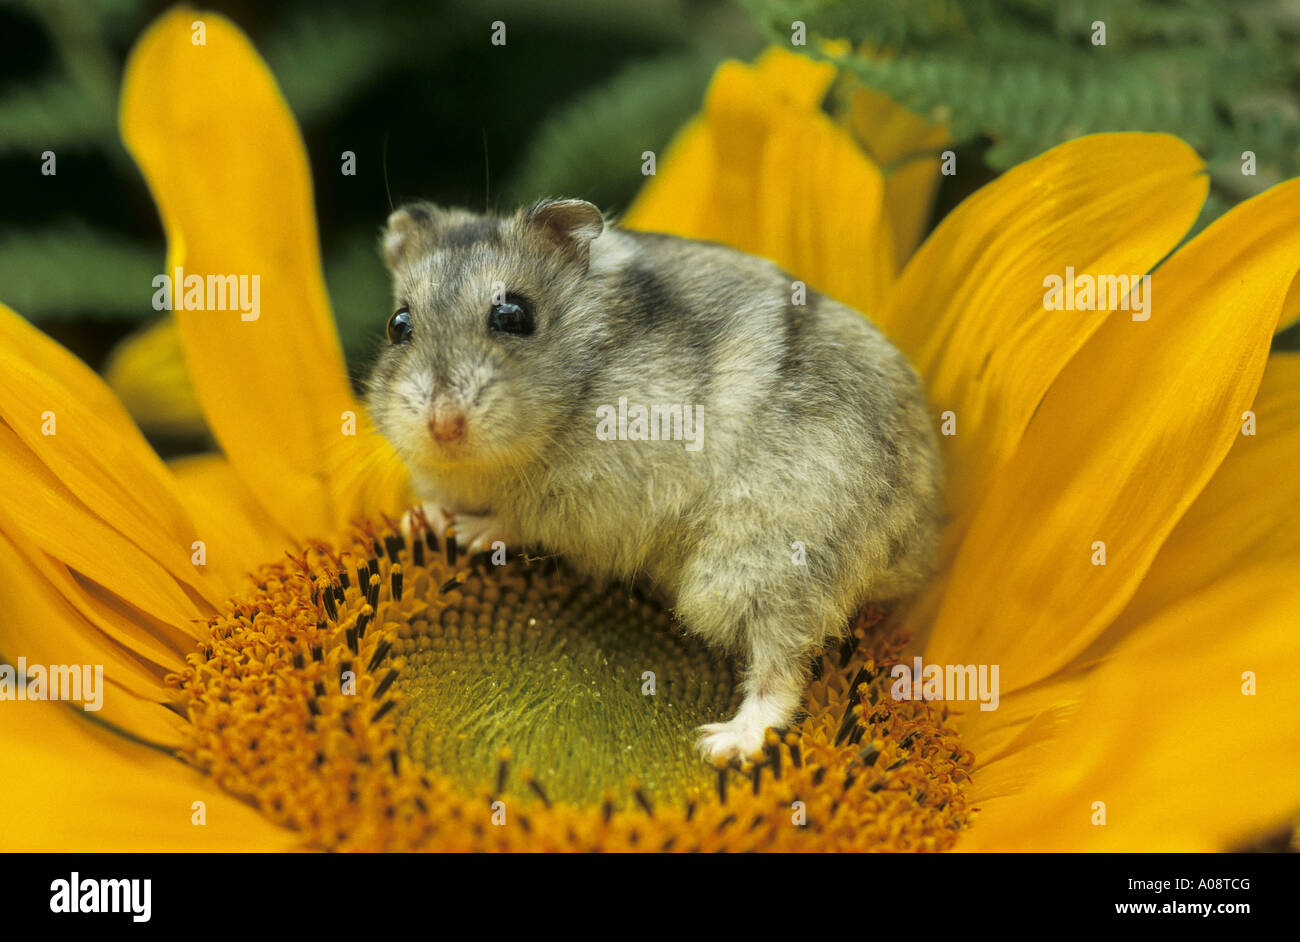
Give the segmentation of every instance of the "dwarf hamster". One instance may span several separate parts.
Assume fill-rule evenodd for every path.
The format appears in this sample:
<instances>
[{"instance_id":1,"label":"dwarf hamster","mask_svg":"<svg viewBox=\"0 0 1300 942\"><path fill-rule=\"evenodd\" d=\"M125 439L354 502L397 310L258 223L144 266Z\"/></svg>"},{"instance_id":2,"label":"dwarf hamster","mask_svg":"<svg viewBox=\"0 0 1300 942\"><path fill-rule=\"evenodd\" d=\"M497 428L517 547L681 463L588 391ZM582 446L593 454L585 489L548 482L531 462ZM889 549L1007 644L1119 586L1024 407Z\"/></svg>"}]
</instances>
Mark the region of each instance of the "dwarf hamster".
<instances>
[{"instance_id":1,"label":"dwarf hamster","mask_svg":"<svg viewBox=\"0 0 1300 942\"><path fill-rule=\"evenodd\" d=\"M732 720L702 727L699 748L711 760L743 758L759 751L767 728L787 726L799 709L813 649L845 632L850 615L863 601L902 597L924 580L935 552L941 503L937 445L921 384L906 360L861 313L797 283L772 263L718 244L617 228L587 201L547 199L508 215L479 214L417 202L391 213L381 241L393 281L396 306L365 396L374 420L408 466L419 497L456 518L457 540L475 551L497 540L555 551L592 578L649 579L666 594L684 628L738 656L743 667L741 706Z\"/></svg>"}]
</instances>

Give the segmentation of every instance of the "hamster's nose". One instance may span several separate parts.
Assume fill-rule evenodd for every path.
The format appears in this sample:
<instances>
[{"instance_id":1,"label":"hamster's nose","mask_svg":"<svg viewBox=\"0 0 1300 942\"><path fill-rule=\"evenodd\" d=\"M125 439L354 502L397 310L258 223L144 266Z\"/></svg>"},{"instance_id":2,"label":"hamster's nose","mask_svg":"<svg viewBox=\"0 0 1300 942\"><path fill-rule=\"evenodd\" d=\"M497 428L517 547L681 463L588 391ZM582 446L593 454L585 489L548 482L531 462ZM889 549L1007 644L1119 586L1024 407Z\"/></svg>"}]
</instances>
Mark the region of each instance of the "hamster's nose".
<instances>
[{"instance_id":1,"label":"hamster's nose","mask_svg":"<svg viewBox=\"0 0 1300 942\"><path fill-rule=\"evenodd\" d=\"M466 416L463 409L453 407L436 409L428 424L430 433L435 440L441 443L451 443L464 438L466 429Z\"/></svg>"}]
</instances>

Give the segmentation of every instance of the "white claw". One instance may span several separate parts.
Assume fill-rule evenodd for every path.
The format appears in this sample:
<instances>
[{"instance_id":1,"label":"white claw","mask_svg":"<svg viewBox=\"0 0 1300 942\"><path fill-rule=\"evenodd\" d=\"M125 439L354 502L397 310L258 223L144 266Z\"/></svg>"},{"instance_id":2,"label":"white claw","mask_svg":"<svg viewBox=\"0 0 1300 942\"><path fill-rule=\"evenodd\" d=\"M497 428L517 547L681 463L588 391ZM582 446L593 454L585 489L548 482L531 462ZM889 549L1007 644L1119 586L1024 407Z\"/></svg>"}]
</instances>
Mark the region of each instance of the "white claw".
<instances>
[{"instance_id":1,"label":"white claw","mask_svg":"<svg viewBox=\"0 0 1300 942\"><path fill-rule=\"evenodd\" d=\"M742 760L753 757L761 751L767 726L747 717L738 716L730 721L704 725L699 728L700 736L696 747L708 761L724 760Z\"/></svg>"}]
</instances>

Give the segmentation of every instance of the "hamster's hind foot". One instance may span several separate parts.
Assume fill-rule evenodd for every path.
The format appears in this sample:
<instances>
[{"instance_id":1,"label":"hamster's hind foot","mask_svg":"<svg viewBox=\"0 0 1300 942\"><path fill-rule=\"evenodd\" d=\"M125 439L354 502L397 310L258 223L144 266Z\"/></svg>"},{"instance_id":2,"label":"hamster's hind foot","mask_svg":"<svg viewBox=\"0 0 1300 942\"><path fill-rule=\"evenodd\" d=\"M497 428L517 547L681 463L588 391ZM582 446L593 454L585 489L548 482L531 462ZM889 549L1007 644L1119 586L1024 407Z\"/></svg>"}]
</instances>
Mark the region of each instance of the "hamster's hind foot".
<instances>
[{"instance_id":1,"label":"hamster's hind foot","mask_svg":"<svg viewBox=\"0 0 1300 942\"><path fill-rule=\"evenodd\" d=\"M738 716L730 721L703 725L699 729L700 736L696 746L703 757L710 762L740 760L751 757L760 752L767 726Z\"/></svg>"},{"instance_id":2,"label":"hamster's hind foot","mask_svg":"<svg viewBox=\"0 0 1300 942\"><path fill-rule=\"evenodd\" d=\"M790 723L798 702L798 692L796 688L792 702L788 690L785 696L773 696L769 693L761 692L747 694L735 717L728 721L700 726L697 747L705 759L711 762L741 760L754 757L761 753L768 728L781 729Z\"/></svg>"}]
</instances>

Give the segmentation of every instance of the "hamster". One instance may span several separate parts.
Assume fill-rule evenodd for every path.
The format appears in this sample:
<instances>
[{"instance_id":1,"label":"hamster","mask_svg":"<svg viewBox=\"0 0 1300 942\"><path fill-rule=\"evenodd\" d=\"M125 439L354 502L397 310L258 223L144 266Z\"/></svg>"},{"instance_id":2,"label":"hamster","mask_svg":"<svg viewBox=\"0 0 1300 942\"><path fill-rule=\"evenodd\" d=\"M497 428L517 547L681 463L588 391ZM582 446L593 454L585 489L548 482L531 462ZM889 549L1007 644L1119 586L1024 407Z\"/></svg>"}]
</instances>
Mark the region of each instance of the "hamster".
<instances>
[{"instance_id":1,"label":"hamster","mask_svg":"<svg viewBox=\"0 0 1300 942\"><path fill-rule=\"evenodd\" d=\"M563 555L577 570L597 579L648 579L666 594L685 629L737 656L742 667L742 703L734 718L700 728L699 750L713 762L743 759L761 750L766 729L787 726L799 711L814 649L843 634L858 605L906 596L925 579L936 551L941 505L938 447L921 384L907 361L863 314L809 289L801 298L791 277L770 262L717 244L616 228L585 200L547 199L508 215L479 214L422 203L401 207L388 218L381 247L393 279L396 309L365 393L369 412L407 465L420 499L454 517L457 541L476 551L499 539L511 546L536 546Z\"/></svg>"}]
</instances>

